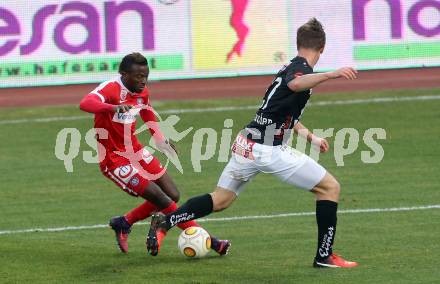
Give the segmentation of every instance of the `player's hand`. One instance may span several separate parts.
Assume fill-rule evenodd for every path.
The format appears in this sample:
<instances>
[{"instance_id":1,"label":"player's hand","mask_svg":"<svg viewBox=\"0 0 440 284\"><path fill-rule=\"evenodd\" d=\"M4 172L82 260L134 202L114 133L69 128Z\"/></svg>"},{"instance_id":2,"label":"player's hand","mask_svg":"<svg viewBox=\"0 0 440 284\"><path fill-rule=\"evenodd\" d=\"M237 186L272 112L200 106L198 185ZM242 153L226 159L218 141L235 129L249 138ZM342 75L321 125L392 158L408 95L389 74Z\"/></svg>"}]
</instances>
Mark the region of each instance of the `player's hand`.
<instances>
[{"instance_id":1,"label":"player's hand","mask_svg":"<svg viewBox=\"0 0 440 284\"><path fill-rule=\"evenodd\" d=\"M320 152L323 153L327 152L328 151L330 147L329 148L329 144L327 140L323 138L319 138L321 139L320 143L319 147L320 145Z\"/></svg>"},{"instance_id":2,"label":"player's hand","mask_svg":"<svg viewBox=\"0 0 440 284\"><path fill-rule=\"evenodd\" d=\"M171 142L169 140L168 142L170 146L175 152L176 154L180 154L179 153L176 146Z\"/></svg>"},{"instance_id":3,"label":"player's hand","mask_svg":"<svg viewBox=\"0 0 440 284\"><path fill-rule=\"evenodd\" d=\"M344 67L337 70L330 72L327 73L328 77L331 79L341 78L342 77L349 80L353 80L357 78L357 70L351 67Z\"/></svg>"},{"instance_id":4,"label":"player's hand","mask_svg":"<svg viewBox=\"0 0 440 284\"><path fill-rule=\"evenodd\" d=\"M175 145L171 143L167 140L163 140L165 141L156 141L156 146L158 149L160 151L166 155L166 156L170 156L173 157L177 156L177 151Z\"/></svg>"},{"instance_id":5,"label":"player's hand","mask_svg":"<svg viewBox=\"0 0 440 284\"><path fill-rule=\"evenodd\" d=\"M115 105L113 108L114 111L118 113L124 113L129 111L132 107L133 106L127 105Z\"/></svg>"},{"instance_id":6,"label":"player's hand","mask_svg":"<svg viewBox=\"0 0 440 284\"><path fill-rule=\"evenodd\" d=\"M330 147L328 142L325 138L321 138L317 136L313 135L312 137L312 141L311 143L317 147L319 147L320 152L322 153L326 153L329 149Z\"/></svg>"}]
</instances>

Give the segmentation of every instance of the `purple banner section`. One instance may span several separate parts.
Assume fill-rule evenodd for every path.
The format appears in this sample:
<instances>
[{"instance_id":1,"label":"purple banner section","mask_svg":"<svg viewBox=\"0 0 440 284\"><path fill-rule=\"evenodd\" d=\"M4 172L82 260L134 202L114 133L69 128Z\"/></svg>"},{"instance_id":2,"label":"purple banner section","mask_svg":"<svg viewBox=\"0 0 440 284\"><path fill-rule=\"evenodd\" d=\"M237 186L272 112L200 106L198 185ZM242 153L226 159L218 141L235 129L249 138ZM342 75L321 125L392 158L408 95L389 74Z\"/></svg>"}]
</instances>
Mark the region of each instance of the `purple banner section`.
<instances>
[{"instance_id":1,"label":"purple banner section","mask_svg":"<svg viewBox=\"0 0 440 284\"><path fill-rule=\"evenodd\" d=\"M19 35L20 33L20 26L19 22L13 13L6 9L0 7L0 19L4 21L6 23L4 26L0 26L0 37L4 36ZM2 45L0 45L0 56L2 56L7 54L15 48L19 42L18 40L8 40Z\"/></svg>"},{"instance_id":2,"label":"purple banner section","mask_svg":"<svg viewBox=\"0 0 440 284\"><path fill-rule=\"evenodd\" d=\"M141 26L137 27L124 27L124 30L129 31L136 29L142 30L142 46L139 47L140 50L155 50L155 34L154 11L148 4L143 1L108 1L95 4L93 1L86 2L76 1L71 1L63 4L58 4L44 5L36 11L32 17L32 33L30 39L27 41L28 36L21 33L19 11L0 6L0 23L4 22L0 27L0 39L5 36L19 36L13 39L9 39L0 44L0 57L7 55L19 46L20 55L31 55L35 52L44 44L54 45L61 51L72 54L110 52L118 52L119 34L119 27L124 26L119 20L120 16L127 12L134 12L141 18ZM69 34L65 31L72 25L82 25L87 32L87 36L84 41L78 44L72 44L69 40ZM52 17L61 15L61 19L56 24L53 30L49 30L48 20ZM52 33L52 43L43 43L46 33ZM101 42L105 42L105 47L101 46ZM103 41L102 35L106 35ZM105 24L101 28L101 23Z\"/></svg>"},{"instance_id":3,"label":"purple banner section","mask_svg":"<svg viewBox=\"0 0 440 284\"><path fill-rule=\"evenodd\" d=\"M429 8L437 10L440 16L440 0L425 0L419 1L414 4L410 8L407 15L402 10L402 2L399 0L383 0L382 2L387 3L390 11L391 35L392 39L401 39L403 31L404 17L407 17L407 21L408 25L414 33L424 37L432 37L440 35L440 17L437 26L433 27L427 27L422 24L420 15L423 10ZM366 40L366 33L365 28L367 20L375 20L373 19L366 19L365 13L367 5L374 5L379 2L376 0L352 0L353 37L353 39L359 41Z\"/></svg>"},{"instance_id":4,"label":"purple banner section","mask_svg":"<svg viewBox=\"0 0 440 284\"><path fill-rule=\"evenodd\" d=\"M117 5L114 1L110 2L105 2L105 19L106 23L105 27L106 35L106 44L107 42L106 50L112 52L117 50L117 17L124 12L129 11L135 11L142 17L143 50L150 50L154 49L155 45L154 36L154 17L153 10L146 4L140 1L127 1Z\"/></svg>"},{"instance_id":5,"label":"purple banner section","mask_svg":"<svg viewBox=\"0 0 440 284\"><path fill-rule=\"evenodd\" d=\"M408 15L408 22L413 31L418 34L427 37L432 37L440 35L440 1L436 0L426 0L424 1L420 1L410 8ZM439 16L438 21L438 25L432 28L428 28L422 25L419 21L420 14L422 10L427 8L433 8L437 10Z\"/></svg>"}]
</instances>

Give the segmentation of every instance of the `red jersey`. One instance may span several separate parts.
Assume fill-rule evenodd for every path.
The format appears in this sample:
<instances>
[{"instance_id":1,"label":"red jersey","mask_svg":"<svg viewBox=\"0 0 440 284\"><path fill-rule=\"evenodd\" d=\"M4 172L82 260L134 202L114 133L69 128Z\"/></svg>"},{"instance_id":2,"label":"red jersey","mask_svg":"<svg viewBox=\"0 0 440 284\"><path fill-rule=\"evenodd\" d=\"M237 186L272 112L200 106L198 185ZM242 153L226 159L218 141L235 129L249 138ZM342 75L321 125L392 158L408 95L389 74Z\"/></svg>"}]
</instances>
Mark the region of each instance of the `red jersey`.
<instances>
[{"instance_id":1,"label":"red jersey","mask_svg":"<svg viewBox=\"0 0 440 284\"><path fill-rule=\"evenodd\" d=\"M104 137L98 134L97 140L105 148L105 152L99 151L100 161L104 154L105 157L100 164L101 168L105 167L111 169L126 162L129 163L129 160L116 152L123 152L130 153L133 149L136 153L144 147L138 140L134 133L136 129L136 117L139 114L145 122L150 121L156 121L154 113L149 103L149 94L146 86L141 93L131 93L123 84L119 76L118 78L108 81L102 83L87 96L98 96L102 103L109 105L130 105L134 107L130 111L123 113L117 113L111 110L95 112L94 125L95 128L104 128L108 134L108 137Z\"/></svg>"}]
</instances>

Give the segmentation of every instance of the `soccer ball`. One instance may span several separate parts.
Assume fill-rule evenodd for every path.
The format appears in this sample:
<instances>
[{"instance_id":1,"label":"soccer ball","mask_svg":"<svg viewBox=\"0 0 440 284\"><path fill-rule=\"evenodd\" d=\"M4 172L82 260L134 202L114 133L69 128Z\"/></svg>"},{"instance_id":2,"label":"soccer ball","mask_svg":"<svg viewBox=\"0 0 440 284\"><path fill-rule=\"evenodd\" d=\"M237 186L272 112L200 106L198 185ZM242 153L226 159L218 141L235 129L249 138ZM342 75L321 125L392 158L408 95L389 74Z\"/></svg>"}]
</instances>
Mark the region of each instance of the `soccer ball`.
<instances>
[{"instance_id":1,"label":"soccer ball","mask_svg":"<svg viewBox=\"0 0 440 284\"><path fill-rule=\"evenodd\" d=\"M206 256L210 250L211 246L211 237L207 231L200 227L190 227L181 232L178 241L178 247L181 253L185 256L192 258L200 258Z\"/></svg>"}]
</instances>

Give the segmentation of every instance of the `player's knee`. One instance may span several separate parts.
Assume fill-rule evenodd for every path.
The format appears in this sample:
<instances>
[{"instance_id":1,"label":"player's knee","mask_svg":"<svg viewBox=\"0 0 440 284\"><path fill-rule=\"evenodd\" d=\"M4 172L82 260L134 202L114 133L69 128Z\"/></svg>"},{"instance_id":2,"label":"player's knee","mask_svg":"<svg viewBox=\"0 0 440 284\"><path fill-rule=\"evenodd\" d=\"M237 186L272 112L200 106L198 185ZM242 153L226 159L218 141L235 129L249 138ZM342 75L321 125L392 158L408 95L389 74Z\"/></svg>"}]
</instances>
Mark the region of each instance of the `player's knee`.
<instances>
[{"instance_id":1,"label":"player's knee","mask_svg":"<svg viewBox=\"0 0 440 284\"><path fill-rule=\"evenodd\" d=\"M230 206L236 198L235 193L228 191L223 190L219 191L216 191L211 194L213 201L213 211L217 212L220 211L224 210Z\"/></svg>"},{"instance_id":2,"label":"player's knee","mask_svg":"<svg viewBox=\"0 0 440 284\"><path fill-rule=\"evenodd\" d=\"M170 193L169 197L175 202L177 203L180 199L180 192L176 190L177 191L175 191L171 193Z\"/></svg>"},{"instance_id":3,"label":"player's knee","mask_svg":"<svg viewBox=\"0 0 440 284\"><path fill-rule=\"evenodd\" d=\"M163 209L168 207L172 204L171 198L162 191L161 188L154 183L149 183L147 187L143 190L143 194L141 196L145 199L151 202L156 205L159 209Z\"/></svg>"},{"instance_id":4,"label":"player's knee","mask_svg":"<svg viewBox=\"0 0 440 284\"><path fill-rule=\"evenodd\" d=\"M339 183L336 179L333 178L328 184L327 189L326 187L327 194L331 196L336 199L339 198L340 193L341 189L341 187Z\"/></svg>"},{"instance_id":5,"label":"player's knee","mask_svg":"<svg viewBox=\"0 0 440 284\"><path fill-rule=\"evenodd\" d=\"M341 187L339 183L333 176L329 175L327 175L320 184L313 189L314 194L315 193L318 200L331 200L336 202L339 200L340 190L341 192Z\"/></svg>"},{"instance_id":6,"label":"player's knee","mask_svg":"<svg viewBox=\"0 0 440 284\"><path fill-rule=\"evenodd\" d=\"M221 200L216 202L215 202L213 206L213 211L217 212L222 211L226 209L230 206L231 202L232 201L226 200Z\"/></svg>"}]
</instances>

